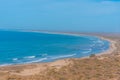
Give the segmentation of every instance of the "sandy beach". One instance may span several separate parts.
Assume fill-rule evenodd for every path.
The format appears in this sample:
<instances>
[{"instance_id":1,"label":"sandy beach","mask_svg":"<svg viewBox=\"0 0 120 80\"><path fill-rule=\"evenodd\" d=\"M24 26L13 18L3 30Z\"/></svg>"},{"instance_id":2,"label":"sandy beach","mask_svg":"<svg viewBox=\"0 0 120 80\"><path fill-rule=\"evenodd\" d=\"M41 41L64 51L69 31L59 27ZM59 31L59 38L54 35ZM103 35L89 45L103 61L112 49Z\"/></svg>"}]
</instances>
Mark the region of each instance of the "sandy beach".
<instances>
[{"instance_id":1,"label":"sandy beach","mask_svg":"<svg viewBox=\"0 0 120 80\"><path fill-rule=\"evenodd\" d=\"M90 56L82 58L73 58L58 60L53 62L41 63L36 63L28 64L18 65L6 66L0 67L0 80L78 80L78 79L85 80L118 80L120 79L119 74L112 75L115 74L113 73L118 73L117 69L119 70L119 64L117 64L115 63L120 61L120 46L119 48L120 42L120 36L118 34L115 36L111 34L89 34L91 36L96 36L101 38L102 39L109 41L111 43L110 45L110 49L101 53L98 54L94 56ZM72 68L72 69L76 68L77 70L78 63L81 68L80 64L81 65L82 65L83 70L79 72L79 68L78 70L78 74L75 72L74 74L78 75L78 76L77 77L71 73L68 71L71 71L71 66ZM95 75L99 76L98 77L98 78L95 76L90 77L91 72ZM99 71L99 69L95 67L99 65L101 70L102 69L104 70ZM67 76L70 76L70 74L72 78L70 79L66 79ZM88 78L84 76L86 75L90 76L89 79L86 79ZM102 68L106 66L109 66L109 68ZM110 66L110 64L114 64L116 65L112 66ZM104 76L102 75L102 71L104 72ZM64 71L64 70L68 70L65 73ZM91 68L91 67L93 68L88 70L88 68ZM62 74L66 73L66 76ZM51 76L55 74L57 75L55 76ZM112 73L108 75L107 74L107 73ZM118 59L117 62L115 59ZM107 76L111 75L110 77ZM86 35L88 35L87 34L83 34ZM108 71L111 70L110 72ZM88 72L90 73L85 73ZM50 74L52 75L47 75ZM63 79L60 78L62 77ZM69 34L68 32L67 34ZM77 35L79 35L78 33ZM97 64L96 62L97 60ZM75 65L76 63L76 67ZM117 67L115 66L117 65ZM81 74L82 76L81 78ZM76 77L76 79L74 78ZM109 63L106 63L107 62Z\"/></svg>"}]
</instances>

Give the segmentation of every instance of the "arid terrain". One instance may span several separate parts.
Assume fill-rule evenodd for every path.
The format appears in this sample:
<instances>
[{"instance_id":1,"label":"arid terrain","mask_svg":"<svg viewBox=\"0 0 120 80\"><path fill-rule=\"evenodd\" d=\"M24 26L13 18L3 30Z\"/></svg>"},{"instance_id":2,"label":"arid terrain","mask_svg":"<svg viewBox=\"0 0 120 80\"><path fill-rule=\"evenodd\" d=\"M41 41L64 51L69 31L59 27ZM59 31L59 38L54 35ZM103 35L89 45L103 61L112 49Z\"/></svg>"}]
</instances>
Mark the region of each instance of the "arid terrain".
<instances>
[{"instance_id":1,"label":"arid terrain","mask_svg":"<svg viewBox=\"0 0 120 80\"><path fill-rule=\"evenodd\" d=\"M115 46L115 49L113 50L104 52L104 54L98 55L94 55L94 54L88 57L84 58L79 58L69 59L59 60L54 62L46 63L35 63L31 64L17 65L10 66L0 67L0 80L120 80L120 38L119 34L92 34L90 35L95 35L100 36L115 42L113 45L113 42L111 48L113 49L113 46ZM109 55L108 53L109 51Z\"/></svg>"}]
</instances>

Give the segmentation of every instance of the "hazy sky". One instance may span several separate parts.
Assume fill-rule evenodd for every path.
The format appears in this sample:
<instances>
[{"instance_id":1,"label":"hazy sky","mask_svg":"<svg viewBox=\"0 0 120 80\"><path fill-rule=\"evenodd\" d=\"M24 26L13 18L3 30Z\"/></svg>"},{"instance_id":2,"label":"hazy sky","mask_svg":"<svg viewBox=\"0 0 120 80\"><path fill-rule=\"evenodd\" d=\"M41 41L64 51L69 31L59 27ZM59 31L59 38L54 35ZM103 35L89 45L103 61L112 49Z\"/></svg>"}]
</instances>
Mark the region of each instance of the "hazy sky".
<instances>
[{"instance_id":1,"label":"hazy sky","mask_svg":"<svg viewBox=\"0 0 120 80\"><path fill-rule=\"evenodd\" d=\"M55 30L74 31L101 31L106 32L104 31L111 32L120 32L120 0L0 0L0 28L11 29L30 29L49 30Z\"/></svg>"}]
</instances>

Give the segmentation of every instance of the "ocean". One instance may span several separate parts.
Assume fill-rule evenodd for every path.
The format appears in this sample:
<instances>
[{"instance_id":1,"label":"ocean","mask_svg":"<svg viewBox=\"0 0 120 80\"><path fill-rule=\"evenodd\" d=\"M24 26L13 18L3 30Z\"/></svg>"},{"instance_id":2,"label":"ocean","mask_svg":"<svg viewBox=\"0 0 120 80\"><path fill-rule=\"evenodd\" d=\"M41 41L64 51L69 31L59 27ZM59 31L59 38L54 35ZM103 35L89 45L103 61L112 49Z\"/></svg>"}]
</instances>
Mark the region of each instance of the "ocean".
<instances>
[{"instance_id":1,"label":"ocean","mask_svg":"<svg viewBox=\"0 0 120 80\"><path fill-rule=\"evenodd\" d=\"M93 36L83 36L85 35L77 36L74 35L58 34L45 33L39 32L31 32L13 31L2 31L1 29L0 34L0 64L1 66L5 65L22 64L30 63L43 62L49 62L54 61L59 59L70 58L79 58L87 56L89 56L92 54L97 54L106 50L109 49L109 42Z\"/></svg>"}]
</instances>

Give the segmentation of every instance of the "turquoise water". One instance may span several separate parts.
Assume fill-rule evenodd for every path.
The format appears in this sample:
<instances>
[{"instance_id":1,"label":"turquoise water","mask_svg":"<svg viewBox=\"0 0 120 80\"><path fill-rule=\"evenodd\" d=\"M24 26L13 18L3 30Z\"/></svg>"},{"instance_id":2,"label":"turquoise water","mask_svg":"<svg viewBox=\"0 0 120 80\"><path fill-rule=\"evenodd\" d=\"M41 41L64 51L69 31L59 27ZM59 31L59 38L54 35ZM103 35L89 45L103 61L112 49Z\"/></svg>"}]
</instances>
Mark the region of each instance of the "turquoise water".
<instances>
[{"instance_id":1,"label":"turquoise water","mask_svg":"<svg viewBox=\"0 0 120 80\"><path fill-rule=\"evenodd\" d=\"M57 60L57 59L68 58L82 57L89 56L90 54L102 52L108 49L109 47L109 42L104 40L102 40L96 37L88 36L74 36L70 35L54 34L43 33L29 32L10 31L9 31L0 31L0 65L4 65L19 64L29 63L38 62L47 62Z\"/></svg>"}]
</instances>

